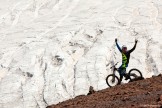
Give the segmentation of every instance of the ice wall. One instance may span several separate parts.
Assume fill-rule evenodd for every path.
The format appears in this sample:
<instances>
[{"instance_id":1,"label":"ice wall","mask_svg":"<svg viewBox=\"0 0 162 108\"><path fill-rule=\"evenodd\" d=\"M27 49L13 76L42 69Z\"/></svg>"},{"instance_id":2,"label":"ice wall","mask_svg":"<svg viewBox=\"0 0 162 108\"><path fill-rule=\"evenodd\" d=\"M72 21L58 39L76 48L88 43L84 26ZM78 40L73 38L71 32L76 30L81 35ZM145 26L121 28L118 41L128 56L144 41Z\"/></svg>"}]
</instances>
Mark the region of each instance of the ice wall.
<instances>
[{"instance_id":1,"label":"ice wall","mask_svg":"<svg viewBox=\"0 0 162 108\"><path fill-rule=\"evenodd\" d=\"M157 75L162 72L162 36L162 1L158 0L116 0L118 1L110 0L8 0L4 1L0 0L0 6L0 62L0 108L44 108L48 105L54 104L74 97L80 95L87 95L90 86L93 86L95 90L100 90L108 87L105 81L106 76L111 73L110 66L116 62L121 62L121 56L114 43L115 38L118 38L120 46L127 45L129 49L133 47L135 38L139 40L136 50L132 53L128 70L132 68L136 68L140 69L145 77L150 77L153 75Z\"/></svg>"}]
</instances>

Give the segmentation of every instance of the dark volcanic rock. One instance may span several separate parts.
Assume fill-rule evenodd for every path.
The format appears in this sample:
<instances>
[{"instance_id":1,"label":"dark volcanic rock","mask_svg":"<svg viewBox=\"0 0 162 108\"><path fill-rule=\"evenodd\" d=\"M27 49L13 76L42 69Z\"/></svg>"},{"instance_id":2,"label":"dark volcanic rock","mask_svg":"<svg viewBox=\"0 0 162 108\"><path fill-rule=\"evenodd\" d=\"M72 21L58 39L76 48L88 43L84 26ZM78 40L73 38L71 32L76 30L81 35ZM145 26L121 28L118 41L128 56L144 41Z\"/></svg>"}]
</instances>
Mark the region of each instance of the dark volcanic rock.
<instances>
[{"instance_id":1,"label":"dark volcanic rock","mask_svg":"<svg viewBox=\"0 0 162 108\"><path fill-rule=\"evenodd\" d=\"M90 88L91 95L77 97L58 104L56 105L49 106L48 108L117 108L121 107L132 108L161 108L162 106L162 76L160 75L155 77L137 81L131 82L127 84L119 85L111 88L107 88L107 89L95 92L94 92L92 88Z\"/></svg>"}]
</instances>

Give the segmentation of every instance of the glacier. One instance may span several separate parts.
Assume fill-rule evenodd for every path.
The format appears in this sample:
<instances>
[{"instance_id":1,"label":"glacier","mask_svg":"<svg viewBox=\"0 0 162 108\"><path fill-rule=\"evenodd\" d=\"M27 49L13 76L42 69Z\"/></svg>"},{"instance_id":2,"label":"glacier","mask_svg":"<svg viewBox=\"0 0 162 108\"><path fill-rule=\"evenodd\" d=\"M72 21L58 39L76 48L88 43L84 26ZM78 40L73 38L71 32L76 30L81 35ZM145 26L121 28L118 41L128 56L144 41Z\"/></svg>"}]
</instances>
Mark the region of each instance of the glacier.
<instances>
[{"instance_id":1,"label":"glacier","mask_svg":"<svg viewBox=\"0 0 162 108\"><path fill-rule=\"evenodd\" d=\"M105 79L112 71L108 68L115 63L120 62L118 66L120 66L121 60L121 56L115 45L115 38L118 38L120 46L127 45L129 49L133 47L135 39L139 40L135 51L131 55L128 71L132 68L136 68L141 71L145 78L148 78L162 73L162 5L162 1L158 0L117 0L119 1L111 0L5 0L1 0L0 3L0 69L0 108L44 108L49 105L55 104L75 97L81 95L87 95L90 86L92 86L96 91L108 88Z\"/></svg>"}]
</instances>

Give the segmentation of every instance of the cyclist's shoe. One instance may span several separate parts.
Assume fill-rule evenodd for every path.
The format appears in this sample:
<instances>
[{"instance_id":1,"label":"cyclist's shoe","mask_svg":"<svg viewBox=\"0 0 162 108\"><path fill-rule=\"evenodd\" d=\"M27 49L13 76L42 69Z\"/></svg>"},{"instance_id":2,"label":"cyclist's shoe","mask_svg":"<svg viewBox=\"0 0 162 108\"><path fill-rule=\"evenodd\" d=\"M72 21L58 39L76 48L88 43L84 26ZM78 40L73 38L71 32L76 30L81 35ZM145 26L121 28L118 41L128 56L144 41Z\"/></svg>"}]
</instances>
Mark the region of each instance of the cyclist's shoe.
<instances>
[{"instance_id":1,"label":"cyclist's shoe","mask_svg":"<svg viewBox=\"0 0 162 108\"><path fill-rule=\"evenodd\" d=\"M125 80L128 80L129 79L129 75L127 73L125 76Z\"/></svg>"},{"instance_id":2,"label":"cyclist's shoe","mask_svg":"<svg viewBox=\"0 0 162 108\"><path fill-rule=\"evenodd\" d=\"M125 80L128 80L130 78L126 77Z\"/></svg>"}]
</instances>

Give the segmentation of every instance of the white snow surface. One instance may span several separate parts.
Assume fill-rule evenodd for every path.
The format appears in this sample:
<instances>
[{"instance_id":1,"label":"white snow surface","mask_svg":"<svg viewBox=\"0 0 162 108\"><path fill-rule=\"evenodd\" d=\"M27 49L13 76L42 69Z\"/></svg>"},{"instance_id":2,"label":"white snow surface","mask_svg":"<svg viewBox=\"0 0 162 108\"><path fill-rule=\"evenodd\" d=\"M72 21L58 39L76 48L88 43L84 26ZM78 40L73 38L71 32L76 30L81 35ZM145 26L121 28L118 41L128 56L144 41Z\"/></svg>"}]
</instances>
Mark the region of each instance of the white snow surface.
<instances>
[{"instance_id":1,"label":"white snow surface","mask_svg":"<svg viewBox=\"0 0 162 108\"><path fill-rule=\"evenodd\" d=\"M135 51L131 55L129 66L127 70L134 68L140 69L145 78L162 73L162 0L0 0L0 79L0 108L44 108L49 105L55 104L75 97L79 95L85 95L89 92L89 87L93 86L96 91L107 88L105 77L113 72L109 69L115 62L120 62L119 67L121 63L121 55L115 45L114 38L118 38L120 46L127 45L130 50L134 45L135 38L139 40Z\"/></svg>"}]
</instances>

